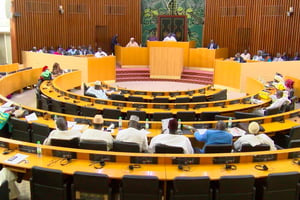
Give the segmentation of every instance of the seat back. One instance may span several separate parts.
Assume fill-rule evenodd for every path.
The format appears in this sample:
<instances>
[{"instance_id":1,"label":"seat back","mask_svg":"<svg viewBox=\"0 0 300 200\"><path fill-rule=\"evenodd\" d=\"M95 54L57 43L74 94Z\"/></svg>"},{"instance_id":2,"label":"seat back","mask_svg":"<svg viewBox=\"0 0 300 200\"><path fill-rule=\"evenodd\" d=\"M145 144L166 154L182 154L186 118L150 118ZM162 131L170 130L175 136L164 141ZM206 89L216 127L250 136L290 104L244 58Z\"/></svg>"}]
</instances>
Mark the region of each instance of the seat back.
<instances>
[{"instance_id":1,"label":"seat back","mask_svg":"<svg viewBox=\"0 0 300 200\"><path fill-rule=\"evenodd\" d=\"M40 95L41 103L40 101L41 105L40 103L40 109L45 110L49 110L50 101L48 97L42 94Z\"/></svg>"},{"instance_id":2,"label":"seat back","mask_svg":"<svg viewBox=\"0 0 300 200\"><path fill-rule=\"evenodd\" d=\"M113 143L113 149L112 149L113 151L122 152L140 152L140 148L138 143L131 142L115 141Z\"/></svg>"},{"instance_id":3,"label":"seat back","mask_svg":"<svg viewBox=\"0 0 300 200\"><path fill-rule=\"evenodd\" d=\"M31 198L33 200L54 200L52 199L59 200L64 200L68 199L68 194L67 185L65 181L65 178L61 170L59 170L44 168L36 166L33 166L31 172L32 170L32 176L30 180Z\"/></svg>"},{"instance_id":4,"label":"seat back","mask_svg":"<svg viewBox=\"0 0 300 200\"><path fill-rule=\"evenodd\" d=\"M90 141L84 140L79 142L79 148L84 149L96 150L107 151L107 145L106 141L98 141L100 140L94 141Z\"/></svg>"},{"instance_id":5,"label":"seat back","mask_svg":"<svg viewBox=\"0 0 300 200\"><path fill-rule=\"evenodd\" d=\"M298 200L299 192L299 180L300 176L299 172L286 172L284 173L270 173L266 179L265 182L263 189L263 199L270 199L274 200L285 199L293 199Z\"/></svg>"},{"instance_id":6,"label":"seat back","mask_svg":"<svg viewBox=\"0 0 300 200\"><path fill-rule=\"evenodd\" d=\"M181 119L181 121L195 121L196 119L196 113L193 111L179 111L178 113L177 111L176 117L177 119Z\"/></svg>"},{"instance_id":7,"label":"seat back","mask_svg":"<svg viewBox=\"0 0 300 200\"><path fill-rule=\"evenodd\" d=\"M127 101L126 100L123 94L111 94L110 98L113 100L123 101Z\"/></svg>"},{"instance_id":8,"label":"seat back","mask_svg":"<svg viewBox=\"0 0 300 200\"><path fill-rule=\"evenodd\" d=\"M135 115L138 116L140 121L145 121L147 117L147 115L145 111L143 111L129 110L131 111L127 111L127 119L131 119L130 118L131 115Z\"/></svg>"},{"instance_id":9,"label":"seat back","mask_svg":"<svg viewBox=\"0 0 300 200\"><path fill-rule=\"evenodd\" d=\"M200 117L200 121L214 121L215 119L215 115L219 115L221 113L219 112L201 112Z\"/></svg>"},{"instance_id":10,"label":"seat back","mask_svg":"<svg viewBox=\"0 0 300 200\"><path fill-rule=\"evenodd\" d=\"M175 103L188 103L190 100L190 98L188 97L179 97L175 99Z\"/></svg>"},{"instance_id":11,"label":"seat back","mask_svg":"<svg viewBox=\"0 0 300 200\"><path fill-rule=\"evenodd\" d=\"M111 194L112 190L110 186L110 182L109 178L106 174L92 173L77 171L76 171L73 176L72 194L73 198L71 199L76 200L75 196L76 192L80 192L80 200L81 199L85 199L81 197L81 195L88 193L92 194L94 198L95 197L101 195L108 195L109 199L111 199Z\"/></svg>"},{"instance_id":12,"label":"seat back","mask_svg":"<svg viewBox=\"0 0 300 200\"><path fill-rule=\"evenodd\" d=\"M129 96L128 99L128 101L133 102L144 102L144 101L143 97L135 96Z\"/></svg>"},{"instance_id":13,"label":"seat back","mask_svg":"<svg viewBox=\"0 0 300 200\"><path fill-rule=\"evenodd\" d=\"M208 98L208 101L212 101L225 100L227 99L227 89L224 89L212 95Z\"/></svg>"},{"instance_id":14,"label":"seat back","mask_svg":"<svg viewBox=\"0 0 300 200\"><path fill-rule=\"evenodd\" d=\"M212 197L212 190L210 187L210 180L208 176L194 177L185 177L181 176L183 177L175 177L173 181L173 187L171 188L170 195L170 199L173 200L187 200L185 199L210 200Z\"/></svg>"},{"instance_id":15,"label":"seat back","mask_svg":"<svg viewBox=\"0 0 300 200\"><path fill-rule=\"evenodd\" d=\"M232 144L208 144L204 146L204 153L228 153L232 151Z\"/></svg>"},{"instance_id":16,"label":"seat back","mask_svg":"<svg viewBox=\"0 0 300 200\"><path fill-rule=\"evenodd\" d=\"M103 118L116 119L118 119L121 115L121 111L117 109L110 109L104 108L103 111Z\"/></svg>"},{"instance_id":17,"label":"seat back","mask_svg":"<svg viewBox=\"0 0 300 200\"><path fill-rule=\"evenodd\" d=\"M19 119L17 118L11 117L10 120L12 127L12 133L11 138L17 140L29 142L31 142L31 132L29 128L29 125L26 120Z\"/></svg>"},{"instance_id":18,"label":"seat back","mask_svg":"<svg viewBox=\"0 0 300 200\"><path fill-rule=\"evenodd\" d=\"M258 114L245 112L236 111L235 114L235 118L238 119L254 118L258 117L262 117L263 116Z\"/></svg>"},{"instance_id":19,"label":"seat back","mask_svg":"<svg viewBox=\"0 0 300 200\"><path fill-rule=\"evenodd\" d=\"M174 115L170 112L158 112L160 113L156 112L158 113L153 113L153 121L161 121L163 119L172 118L173 116Z\"/></svg>"},{"instance_id":20,"label":"seat back","mask_svg":"<svg viewBox=\"0 0 300 200\"><path fill-rule=\"evenodd\" d=\"M300 139L300 124L299 126L295 126L290 129L289 136L289 140L291 140Z\"/></svg>"},{"instance_id":21,"label":"seat back","mask_svg":"<svg viewBox=\"0 0 300 200\"><path fill-rule=\"evenodd\" d=\"M8 182L9 181L5 180L1 183L0 184L0 199L3 200L9 200L9 191L10 193L8 186Z\"/></svg>"},{"instance_id":22,"label":"seat back","mask_svg":"<svg viewBox=\"0 0 300 200\"><path fill-rule=\"evenodd\" d=\"M54 99L51 99L51 111L61 113L63 113L63 109L64 110L62 102L58 101Z\"/></svg>"},{"instance_id":23,"label":"seat back","mask_svg":"<svg viewBox=\"0 0 300 200\"><path fill-rule=\"evenodd\" d=\"M100 112L96 109L98 108L92 107L82 106L81 109L81 115L84 116L94 117L95 115L99 113Z\"/></svg>"},{"instance_id":24,"label":"seat back","mask_svg":"<svg viewBox=\"0 0 300 200\"><path fill-rule=\"evenodd\" d=\"M160 97L155 97L152 102L155 103L169 103L169 99L168 98Z\"/></svg>"},{"instance_id":25,"label":"seat back","mask_svg":"<svg viewBox=\"0 0 300 200\"><path fill-rule=\"evenodd\" d=\"M64 105L64 113L74 115L78 115L79 113L79 108L76 104L70 103L65 102Z\"/></svg>"},{"instance_id":26,"label":"seat back","mask_svg":"<svg viewBox=\"0 0 300 200\"><path fill-rule=\"evenodd\" d=\"M179 154L184 152L183 148L174 146L171 146L163 144L156 144L155 147L155 153L166 153L175 154L179 153Z\"/></svg>"},{"instance_id":27,"label":"seat back","mask_svg":"<svg viewBox=\"0 0 300 200\"><path fill-rule=\"evenodd\" d=\"M31 124L31 138L32 136L31 140L33 143L37 143L37 141L40 141L42 145L43 142L48 136L51 130L48 125L34 122Z\"/></svg>"},{"instance_id":28,"label":"seat back","mask_svg":"<svg viewBox=\"0 0 300 200\"><path fill-rule=\"evenodd\" d=\"M51 139L51 145L56 146L66 147L71 148L78 148L79 146L79 138L74 138L70 140L56 139Z\"/></svg>"},{"instance_id":29,"label":"seat back","mask_svg":"<svg viewBox=\"0 0 300 200\"><path fill-rule=\"evenodd\" d=\"M297 140L290 140L288 144L287 148L295 148L300 147L300 139L295 139Z\"/></svg>"},{"instance_id":30,"label":"seat back","mask_svg":"<svg viewBox=\"0 0 300 200\"><path fill-rule=\"evenodd\" d=\"M277 108L267 109L266 109L264 113L265 116L278 114L280 110L280 107Z\"/></svg>"},{"instance_id":31,"label":"seat back","mask_svg":"<svg viewBox=\"0 0 300 200\"><path fill-rule=\"evenodd\" d=\"M146 176L128 175L124 175L122 179L122 181L120 191L120 199L125 200L139 200L143 199L148 200L161 200L161 191L160 187L159 180L156 176Z\"/></svg>"},{"instance_id":32,"label":"seat back","mask_svg":"<svg viewBox=\"0 0 300 200\"><path fill-rule=\"evenodd\" d=\"M241 148L241 152L247 152L262 151L266 151L270 150L270 146L266 144L261 144L254 146L254 147L249 144L243 144Z\"/></svg>"},{"instance_id":33,"label":"seat back","mask_svg":"<svg viewBox=\"0 0 300 200\"><path fill-rule=\"evenodd\" d=\"M242 200L240 199L247 200L253 200L255 197L255 189L254 185L255 179L253 175L243 175L239 176L221 176L219 181L219 185L216 191L216 199L237 200Z\"/></svg>"},{"instance_id":34,"label":"seat back","mask_svg":"<svg viewBox=\"0 0 300 200\"><path fill-rule=\"evenodd\" d=\"M193 96L192 98L192 102L203 102L207 101L206 96L205 95L202 95L198 96Z\"/></svg>"}]
</instances>

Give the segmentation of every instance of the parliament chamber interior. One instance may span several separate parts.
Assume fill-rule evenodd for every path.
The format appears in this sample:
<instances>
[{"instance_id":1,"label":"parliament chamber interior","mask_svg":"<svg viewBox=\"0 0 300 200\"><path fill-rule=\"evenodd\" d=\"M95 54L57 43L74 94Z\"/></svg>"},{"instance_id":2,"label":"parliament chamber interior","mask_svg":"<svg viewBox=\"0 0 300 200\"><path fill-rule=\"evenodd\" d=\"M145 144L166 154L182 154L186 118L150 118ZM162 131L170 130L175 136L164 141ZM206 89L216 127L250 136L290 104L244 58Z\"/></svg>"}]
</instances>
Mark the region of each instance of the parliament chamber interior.
<instances>
[{"instance_id":1,"label":"parliament chamber interior","mask_svg":"<svg viewBox=\"0 0 300 200\"><path fill-rule=\"evenodd\" d=\"M299 61L296 57L299 41L300 4L297 0L283 1L256 0L250 3L240 0L221 1L193 0L159 0L155 1L145 0L63 0L59 1L43 0L6 0L2 8L6 9L8 29L0 29L0 42L5 49L0 51L0 158L0 199L67 200L85 199L98 200L110 199L131 200L139 199L156 200L204 199L209 200L236 200L299 199L300 185L300 112L298 99L300 92ZM197 139L195 131L201 135L219 129L220 120L225 126L225 130L231 137L230 143L207 144ZM136 142L119 140L117 135L123 131L132 130L133 120L138 124L136 128L145 140L146 149ZM101 116L102 133L110 136L112 142L80 138L86 131L96 129L96 116ZM235 144L240 138L254 134L250 128L253 123L258 124L257 134L270 138L270 143L253 144L249 139L237 149ZM145 84L164 80L171 89L164 91L158 86L150 90L136 89L121 86L121 83ZM163 135L172 135L171 123L176 118L175 135L179 137L177 145L171 142L164 144L162 139L152 147L152 143ZM75 132L80 135L72 138L51 138L57 130L61 131L59 122L67 122L65 131ZM243 53L245 49L252 55L250 59L240 60L238 52ZM97 90L97 86L104 92L105 98L89 93L90 89ZM177 83L194 84L183 89L174 89ZM57 62L62 70L57 76L52 69ZM280 98L285 98L288 103L273 108ZM172 32L176 41L166 41ZM229 94L234 91L240 95L236 98ZM130 46L133 37L138 45ZM107 53L103 56L96 55L102 50ZM292 90L287 85L287 80L292 83ZM254 60L260 55L264 60ZM284 97L276 97L281 92ZM77 53L71 53L76 47ZM191 147L187 151L186 144Z\"/></svg>"}]
</instances>

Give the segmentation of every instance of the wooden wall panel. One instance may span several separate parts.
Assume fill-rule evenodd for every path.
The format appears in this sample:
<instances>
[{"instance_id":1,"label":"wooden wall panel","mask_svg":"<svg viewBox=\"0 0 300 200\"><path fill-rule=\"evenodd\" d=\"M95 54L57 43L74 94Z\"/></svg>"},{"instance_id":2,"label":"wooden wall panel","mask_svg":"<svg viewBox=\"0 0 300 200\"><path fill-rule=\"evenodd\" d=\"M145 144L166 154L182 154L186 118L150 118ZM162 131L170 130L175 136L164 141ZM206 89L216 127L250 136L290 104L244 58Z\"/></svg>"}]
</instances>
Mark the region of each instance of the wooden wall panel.
<instances>
[{"instance_id":1,"label":"wooden wall panel","mask_svg":"<svg viewBox=\"0 0 300 200\"><path fill-rule=\"evenodd\" d=\"M110 54L110 42L113 35L119 33L119 43L124 47L132 35L140 44L141 38L141 0L13 0L13 13L21 14L19 17L13 17L11 22L12 26L11 31L13 43L13 62L21 62L21 50L27 50L36 45L39 49L43 46L56 46L60 44L64 47L71 45L87 45L91 44L95 49L100 46ZM247 48L252 55L256 53L258 49L264 49L274 55L278 52L287 52L289 56L293 56L294 52L299 51L299 47L300 39L299 35L300 29L300 0L206 0L204 32L203 39L203 46L207 45L210 39L214 39L220 46L229 48L229 55L232 56L237 52ZM287 12L290 6L294 7L294 12L292 16L287 16ZM64 14L59 14L58 9L59 5L62 5L64 9ZM96 27L100 27L102 36L96 35ZM96 37L101 42L97 43Z\"/></svg>"},{"instance_id":2,"label":"wooden wall panel","mask_svg":"<svg viewBox=\"0 0 300 200\"><path fill-rule=\"evenodd\" d=\"M119 44L126 45L131 36L135 36L137 41L140 42L141 36L140 13L140 0L52 0L13 0L13 12L21 15L18 17L14 17L12 21L14 32L15 51L18 55L14 57L14 62L21 62L21 51L30 49L34 46L41 48L44 46L48 47L62 45L65 49L70 45L87 45L91 44L95 49L100 46L109 53L111 52L110 45L111 38L117 33L119 34ZM96 44L96 26L107 27L105 33L99 37L104 41L104 44ZM59 5L63 5L64 13L59 14Z\"/></svg>"},{"instance_id":3,"label":"wooden wall panel","mask_svg":"<svg viewBox=\"0 0 300 200\"><path fill-rule=\"evenodd\" d=\"M214 1L206 0L206 7L204 35L204 40L203 45L206 46L210 39L214 39L221 47L229 47L229 56L234 56L235 52L242 51L246 48L249 49L252 55L256 53L258 49L264 49L272 55L274 55L278 52L287 52L289 56L293 56L295 51L299 51L300 29L300 0L225 0L212 0ZM287 16L287 12L290 6L294 7L294 12L291 16Z\"/></svg>"}]
</instances>

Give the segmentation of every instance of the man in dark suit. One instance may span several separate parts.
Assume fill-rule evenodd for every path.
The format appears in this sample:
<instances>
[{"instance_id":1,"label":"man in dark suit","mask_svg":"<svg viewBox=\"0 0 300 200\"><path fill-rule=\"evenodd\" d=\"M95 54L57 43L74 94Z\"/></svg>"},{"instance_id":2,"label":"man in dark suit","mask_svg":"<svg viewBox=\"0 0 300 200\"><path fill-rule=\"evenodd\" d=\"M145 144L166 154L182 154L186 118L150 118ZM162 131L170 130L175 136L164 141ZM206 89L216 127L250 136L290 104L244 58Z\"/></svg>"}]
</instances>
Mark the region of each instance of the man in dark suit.
<instances>
[{"instance_id":1,"label":"man in dark suit","mask_svg":"<svg viewBox=\"0 0 300 200\"><path fill-rule=\"evenodd\" d=\"M217 49L218 47L218 45L213 41L215 40L211 40L207 47L209 49Z\"/></svg>"}]
</instances>

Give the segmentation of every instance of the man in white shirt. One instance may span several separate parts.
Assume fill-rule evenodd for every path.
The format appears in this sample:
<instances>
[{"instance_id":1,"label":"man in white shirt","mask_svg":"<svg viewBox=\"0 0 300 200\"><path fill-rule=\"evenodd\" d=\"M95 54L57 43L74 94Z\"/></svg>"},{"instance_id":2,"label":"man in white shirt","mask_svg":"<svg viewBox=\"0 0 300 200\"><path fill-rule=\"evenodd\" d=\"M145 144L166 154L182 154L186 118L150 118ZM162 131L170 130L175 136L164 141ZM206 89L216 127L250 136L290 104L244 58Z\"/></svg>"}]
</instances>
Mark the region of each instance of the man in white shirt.
<instances>
[{"instance_id":1,"label":"man in white shirt","mask_svg":"<svg viewBox=\"0 0 300 200\"><path fill-rule=\"evenodd\" d=\"M245 49L243 53L242 52L241 57L245 60L250 60L251 58L251 56L249 52Z\"/></svg>"},{"instance_id":2,"label":"man in white shirt","mask_svg":"<svg viewBox=\"0 0 300 200\"><path fill-rule=\"evenodd\" d=\"M107 94L106 96L106 91L101 88L101 83L100 81L96 81L94 85L94 86L89 87L86 92L86 94L90 94L94 95L98 98L103 99L108 99Z\"/></svg>"},{"instance_id":3,"label":"man in white shirt","mask_svg":"<svg viewBox=\"0 0 300 200\"><path fill-rule=\"evenodd\" d=\"M168 129L169 127L169 134L167 133L158 135L152 138L149 147L149 151L151 152L155 152L155 145L158 144L164 144L170 146L179 147L183 148L185 154L193 154L194 152L193 148L190 141L186 136L182 135L176 135L176 134L178 127L178 123L176 119L171 119L169 122Z\"/></svg>"},{"instance_id":4,"label":"man in white shirt","mask_svg":"<svg viewBox=\"0 0 300 200\"><path fill-rule=\"evenodd\" d=\"M100 58L108 55L107 54L107 53L102 50L102 48L98 48L98 50L94 55L95 57Z\"/></svg>"},{"instance_id":5,"label":"man in white shirt","mask_svg":"<svg viewBox=\"0 0 300 200\"><path fill-rule=\"evenodd\" d=\"M177 41L175 37L175 34L169 33L164 39L163 41L175 41L176 42Z\"/></svg>"},{"instance_id":6,"label":"man in white shirt","mask_svg":"<svg viewBox=\"0 0 300 200\"><path fill-rule=\"evenodd\" d=\"M289 105L291 102L287 97L283 96L283 91L279 90L277 90L276 97L272 97L273 101L271 105L267 107L262 109L258 109L253 112L259 114L263 116L265 111L269 109L272 109L279 108L284 105Z\"/></svg>"},{"instance_id":7,"label":"man in white shirt","mask_svg":"<svg viewBox=\"0 0 300 200\"><path fill-rule=\"evenodd\" d=\"M148 150L148 142L147 137L145 131L139 130L138 129L139 121L139 117L134 115L131 115L129 120L129 124L128 127L130 128L124 129L119 131L116 137L116 140L126 142L131 142L138 143L140 147L140 151L143 152L141 151L147 152Z\"/></svg>"},{"instance_id":8,"label":"man in white shirt","mask_svg":"<svg viewBox=\"0 0 300 200\"><path fill-rule=\"evenodd\" d=\"M72 140L70 139L76 138L80 138L81 134L79 130L68 130L68 128L67 123L65 119L61 117L59 117L56 121L56 127L58 128L50 132L49 136L45 139L43 144L46 145L51 145L51 139Z\"/></svg>"},{"instance_id":9,"label":"man in white shirt","mask_svg":"<svg viewBox=\"0 0 300 200\"><path fill-rule=\"evenodd\" d=\"M134 37L131 37L129 42L127 43L126 47L139 47L138 43L136 42Z\"/></svg>"},{"instance_id":10,"label":"man in white shirt","mask_svg":"<svg viewBox=\"0 0 300 200\"><path fill-rule=\"evenodd\" d=\"M80 138L80 141L105 141L107 144L107 148L108 152L111 148L112 150L113 142L113 138L109 132L102 131L103 121L104 123L102 115L95 115L93 121L93 125L94 129L88 129L83 132Z\"/></svg>"},{"instance_id":11,"label":"man in white shirt","mask_svg":"<svg viewBox=\"0 0 300 200\"><path fill-rule=\"evenodd\" d=\"M266 144L270 146L270 150L276 150L276 148L274 142L270 137L263 133L259 134L259 124L256 122L251 122L248 127L248 130L250 134L248 134L241 136L238 140L234 142L234 149L238 151L240 151L242 147L242 145L246 144L250 144L253 147L262 144Z\"/></svg>"}]
</instances>

